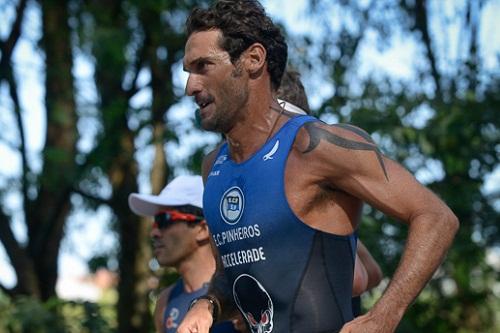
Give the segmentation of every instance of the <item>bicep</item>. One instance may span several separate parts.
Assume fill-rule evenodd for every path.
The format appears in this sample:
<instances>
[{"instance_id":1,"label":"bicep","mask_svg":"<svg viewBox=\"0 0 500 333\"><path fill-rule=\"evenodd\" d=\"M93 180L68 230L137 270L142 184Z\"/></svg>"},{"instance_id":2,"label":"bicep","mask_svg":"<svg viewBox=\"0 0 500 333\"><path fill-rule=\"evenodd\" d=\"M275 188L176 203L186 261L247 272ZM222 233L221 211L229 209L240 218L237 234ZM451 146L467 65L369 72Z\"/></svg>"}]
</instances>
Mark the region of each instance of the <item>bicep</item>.
<instances>
[{"instance_id":1,"label":"bicep","mask_svg":"<svg viewBox=\"0 0 500 333\"><path fill-rule=\"evenodd\" d=\"M371 155L367 152L356 152L348 159L349 163L345 162L343 166L344 173L348 176L334 179L335 183L342 189L388 215L404 222L409 222L413 217L429 211L442 209L444 205L439 198L424 186L417 181L406 169L396 162L384 156L379 160L377 156Z\"/></svg>"},{"instance_id":2,"label":"bicep","mask_svg":"<svg viewBox=\"0 0 500 333\"><path fill-rule=\"evenodd\" d=\"M391 160L387 159L388 171L389 179L385 181L381 180L367 181L367 184L373 184L373 189L367 199L374 206L392 216L404 221L409 221L414 217L426 212L436 212L446 208L445 204L433 193L423 185L411 174L407 170L397 163Z\"/></svg>"},{"instance_id":3,"label":"bicep","mask_svg":"<svg viewBox=\"0 0 500 333\"><path fill-rule=\"evenodd\" d=\"M413 216L429 210L440 210L445 206L434 194L422 185L401 165L383 155L371 138L361 129L348 125L331 126L311 124L306 129L309 138L308 145L303 151L304 158L306 158L305 165L313 164L318 176L329 183L332 188L339 189L373 206L386 214L403 221L409 221Z\"/></svg>"}]
</instances>

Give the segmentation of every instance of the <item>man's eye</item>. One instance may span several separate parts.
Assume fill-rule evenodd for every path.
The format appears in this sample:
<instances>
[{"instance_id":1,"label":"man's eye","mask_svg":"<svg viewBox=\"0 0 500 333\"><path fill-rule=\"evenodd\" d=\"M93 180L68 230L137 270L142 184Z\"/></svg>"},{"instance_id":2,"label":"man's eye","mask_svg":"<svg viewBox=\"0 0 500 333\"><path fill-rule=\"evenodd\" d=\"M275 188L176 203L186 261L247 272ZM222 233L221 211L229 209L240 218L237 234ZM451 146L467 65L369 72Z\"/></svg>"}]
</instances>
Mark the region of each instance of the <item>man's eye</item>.
<instances>
[{"instance_id":1,"label":"man's eye","mask_svg":"<svg viewBox=\"0 0 500 333\"><path fill-rule=\"evenodd\" d=\"M199 71L203 71L207 69L208 65L208 63L206 62L198 62L197 65L197 70Z\"/></svg>"}]
</instances>

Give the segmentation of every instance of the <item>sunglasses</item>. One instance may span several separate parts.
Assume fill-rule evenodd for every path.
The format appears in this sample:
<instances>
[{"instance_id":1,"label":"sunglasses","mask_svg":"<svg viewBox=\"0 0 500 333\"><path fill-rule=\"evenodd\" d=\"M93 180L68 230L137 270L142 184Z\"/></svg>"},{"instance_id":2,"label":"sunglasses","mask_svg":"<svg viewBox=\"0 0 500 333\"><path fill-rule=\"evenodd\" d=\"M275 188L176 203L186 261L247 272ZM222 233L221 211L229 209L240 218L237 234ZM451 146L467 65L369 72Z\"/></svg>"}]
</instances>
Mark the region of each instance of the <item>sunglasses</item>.
<instances>
[{"instance_id":1,"label":"sunglasses","mask_svg":"<svg viewBox=\"0 0 500 333\"><path fill-rule=\"evenodd\" d=\"M204 218L193 214L185 213L175 210L166 210L155 214L154 219L153 228L164 229L176 222L200 222L204 220Z\"/></svg>"}]
</instances>

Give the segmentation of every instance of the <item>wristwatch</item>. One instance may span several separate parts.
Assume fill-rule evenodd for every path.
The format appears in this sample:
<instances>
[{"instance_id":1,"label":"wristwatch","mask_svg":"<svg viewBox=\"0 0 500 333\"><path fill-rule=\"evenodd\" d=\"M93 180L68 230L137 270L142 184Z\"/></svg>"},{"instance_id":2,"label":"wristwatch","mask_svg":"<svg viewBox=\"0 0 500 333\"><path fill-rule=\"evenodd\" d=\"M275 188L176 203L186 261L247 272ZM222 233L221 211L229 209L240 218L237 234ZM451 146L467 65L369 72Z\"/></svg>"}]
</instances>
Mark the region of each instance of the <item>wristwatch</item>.
<instances>
[{"instance_id":1,"label":"wristwatch","mask_svg":"<svg viewBox=\"0 0 500 333\"><path fill-rule=\"evenodd\" d=\"M220 306L218 301L217 298L211 295L203 295L201 296L196 298L192 300L189 306L189 310L190 309L199 301L203 299L207 300L212 306L211 312L214 324L216 322L219 317L220 313Z\"/></svg>"}]
</instances>

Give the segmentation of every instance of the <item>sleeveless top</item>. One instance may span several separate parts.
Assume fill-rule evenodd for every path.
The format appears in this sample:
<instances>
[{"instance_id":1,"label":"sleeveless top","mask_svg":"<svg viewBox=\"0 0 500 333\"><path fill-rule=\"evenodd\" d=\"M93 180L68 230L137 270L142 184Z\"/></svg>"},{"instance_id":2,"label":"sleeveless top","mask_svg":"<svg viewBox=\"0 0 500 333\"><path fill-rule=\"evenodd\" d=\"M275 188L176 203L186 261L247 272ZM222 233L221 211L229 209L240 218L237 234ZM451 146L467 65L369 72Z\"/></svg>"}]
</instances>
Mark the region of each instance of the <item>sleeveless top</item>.
<instances>
[{"instance_id":1,"label":"sleeveless top","mask_svg":"<svg viewBox=\"0 0 500 333\"><path fill-rule=\"evenodd\" d=\"M204 191L204 213L216 245L219 251L235 302L253 332L272 333L307 332L338 332L344 323L353 319L351 301L354 261L355 240L353 236L340 236L313 229L298 219L291 209L286 198L284 186L284 175L287 158L299 129L307 122L318 121L313 116L299 116L291 119L249 159L239 164L231 160L227 144L222 146L209 174Z\"/></svg>"},{"instance_id":2,"label":"sleeveless top","mask_svg":"<svg viewBox=\"0 0 500 333\"><path fill-rule=\"evenodd\" d=\"M188 294L184 289L184 285L182 279L179 279L170 292L167 302L167 306L164 312L163 321L164 333L175 333L179 325L186 314L192 300L206 294L208 290L208 285L205 285L201 288ZM216 324L210 330L211 333L237 333L233 326L232 322L227 321Z\"/></svg>"}]
</instances>

